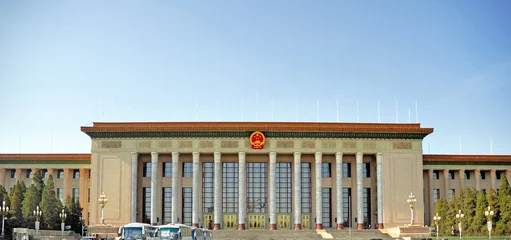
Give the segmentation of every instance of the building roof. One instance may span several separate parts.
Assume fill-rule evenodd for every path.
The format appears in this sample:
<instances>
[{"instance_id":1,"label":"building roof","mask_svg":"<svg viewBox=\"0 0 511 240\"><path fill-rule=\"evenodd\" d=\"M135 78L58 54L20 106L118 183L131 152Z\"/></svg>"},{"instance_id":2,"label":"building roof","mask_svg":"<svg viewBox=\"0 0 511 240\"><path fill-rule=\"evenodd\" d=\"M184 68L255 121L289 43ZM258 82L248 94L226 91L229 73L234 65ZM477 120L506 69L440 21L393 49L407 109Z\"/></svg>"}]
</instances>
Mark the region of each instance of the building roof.
<instances>
[{"instance_id":1,"label":"building roof","mask_svg":"<svg viewBox=\"0 0 511 240\"><path fill-rule=\"evenodd\" d=\"M44 160L59 161L59 160L63 161L67 161L74 160L81 161L85 160L86 161L90 161L91 159L91 154L77 154L63 153L61 154L0 154L0 161L17 160L27 161L32 160Z\"/></svg>"},{"instance_id":2,"label":"building roof","mask_svg":"<svg viewBox=\"0 0 511 240\"><path fill-rule=\"evenodd\" d=\"M425 164L452 163L477 163L475 162L482 163L511 163L511 155L465 155L459 154L455 155L445 154L423 154L423 161Z\"/></svg>"},{"instance_id":3,"label":"building roof","mask_svg":"<svg viewBox=\"0 0 511 240\"><path fill-rule=\"evenodd\" d=\"M91 126L82 126L81 131L92 137L106 138L109 137L175 137L183 136L183 133L203 133L201 134L190 135L200 137L206 133L221 133L216 135L211 134L207 137L225 136L225 133L232 133L230 136L235 137L242 136L233 133L246 133L260 131L264 133L333 133L332 137L362 137L385 138L384 134L399 134L400 138L422 138L433 132L433 128L421 128L420 124L403 124L381 123L326 123L304 122L113 122L109 123L101 122L96 122ZM181 133L179 134L155 134L153 133ZM123 133L134 133L132 134L121 134ZM409 137L404 136L411 133ZM285 137L281 134L279 136Z\"/></svg>"}]
</instances>

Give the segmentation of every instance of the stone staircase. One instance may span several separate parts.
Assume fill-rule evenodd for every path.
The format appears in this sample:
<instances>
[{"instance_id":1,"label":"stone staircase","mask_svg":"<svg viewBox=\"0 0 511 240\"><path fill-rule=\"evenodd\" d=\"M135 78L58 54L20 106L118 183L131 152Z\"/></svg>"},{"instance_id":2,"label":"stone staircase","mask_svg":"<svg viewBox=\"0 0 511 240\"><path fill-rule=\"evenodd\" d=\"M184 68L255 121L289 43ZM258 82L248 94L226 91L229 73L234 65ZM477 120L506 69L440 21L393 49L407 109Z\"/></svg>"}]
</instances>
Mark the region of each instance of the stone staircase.
<instances>
[{"instance_id":1,"label":"stone staircase","mask_svg":"<svg viewBox=\"0 0 511 240\"><path fill-rule=\"evenodd\" d=\"M232 240L301 240L310 239L314 240L321 239L361 239L359 240L381 239L385 240L393 238L386 234L382 233L378 230L373 229L371 230L351 230L345 229L341 230L329 229L325 229L326 233L321 235L314 230L304 230L300 231L288 230L278 230L274 231L264 230L246 230L242 231L232 230L215 230L213 233L213 239Z\"/></svg>"},{"instance_id":2,"label":"stone staircase","mask_svg":"<svg viewBox=\"0 0 511 240\"><path fill-rule=\"evenodd\" d=\"M332 229L331 231L327 231L333 236L334 239L358 239L362 240L362 239L366 240L375 239L384 239L382 240L391 239L395 239L393 238L387 234L382 233L381 231L376 229L354 230L345 229L341 230L336 230Z\"/></svg>"}]
</instances>

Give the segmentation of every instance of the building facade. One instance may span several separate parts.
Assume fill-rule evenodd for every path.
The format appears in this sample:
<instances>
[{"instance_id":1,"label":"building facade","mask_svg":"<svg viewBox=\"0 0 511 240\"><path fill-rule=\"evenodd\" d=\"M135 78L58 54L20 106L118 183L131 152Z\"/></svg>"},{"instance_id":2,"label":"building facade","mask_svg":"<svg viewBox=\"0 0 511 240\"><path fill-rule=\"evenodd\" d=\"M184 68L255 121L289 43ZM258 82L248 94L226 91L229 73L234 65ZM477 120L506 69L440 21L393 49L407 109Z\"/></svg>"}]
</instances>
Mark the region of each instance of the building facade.
<instances>
[{"instance_id":1,"label":"building facade","mask_svg":"<svg viewBox=\"0 0 511 240\"><path fill-rule=\"evenodd\" d=\"M479 155L423 155L422 139L433 132L433 128L423 128L418 124L322 123L228 122L185 122L181 123L97 123L80 129L92 139L91 154L0 154L0 182L8 189L15 184L15 180L22 180L30 185L30 173L38 169L54 175L57 194L62 197L69 195L79 198L90 225L101 224L101 210L97 201L102 193L109 199L104 208L104 222L116 226L132 222L145 222L153 224L182 223L214 229L273 229L370 228L390 228L410 223L410 208L406 200L412 192L417 200L414 210L416 225L430 224L435 202L439 198L447 199L465 187L496 189L502 176L511 174L511 156Z\"/></svg>"}]
</instances>

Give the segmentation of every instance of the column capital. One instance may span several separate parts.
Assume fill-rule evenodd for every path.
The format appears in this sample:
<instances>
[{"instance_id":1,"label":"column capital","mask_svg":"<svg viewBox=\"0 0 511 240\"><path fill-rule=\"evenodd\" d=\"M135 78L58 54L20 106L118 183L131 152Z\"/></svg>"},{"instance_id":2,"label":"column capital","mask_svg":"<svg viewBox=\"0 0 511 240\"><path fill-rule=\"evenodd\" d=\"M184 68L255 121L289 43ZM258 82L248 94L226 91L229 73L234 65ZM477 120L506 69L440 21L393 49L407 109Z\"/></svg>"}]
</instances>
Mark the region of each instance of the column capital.
<instances>
[{"instance_id":1,"label":"column capital","mask_svg":"<svg viewBox=\"0 0 511 240\"><path fill-rule=\"evenodd\" d=\"M172 152L172 157L179 157L180 153L178 152Z\"/></svg>"},{"instance_id":2,"label":"column capital","mask_svg":"<svg viewBox=\"0 0 511 240\"><path fill-rule=\"evenodd\" d=\"M137 152L131 152L132 155L134 155L138 156L139 153Z\"/></svg>"},{"instance_id":3,"label":"column capital","mask_svg":"<svg viewBox=\"0 0 511 240\"><path fill-rule=\"evenodd\" d=\"M479 169L475 169L476 174L477 173L480 173L481 170Z\"/></svg>"},{"instance_id":4,"label":"column capital","mask_svg":"<svg viewBox=\"0 0 511 240\"><path fill-rule=\"evenodd\" d=\"M270 154L268 155L272 156L276 156L277 154L278 153L273 151L268 153Z\"/></svg>"},{"instance_id":5,"label":"column capital","mask_svg":"<svg viewBox=\"0 0 511 240\"><path fill-rule=\"evenodd\" d=\"M214 155L215 157L219 157L223 154L220 152L214 152Z\"/></svg>"},{"instance_id":6,"label":"column capital","mask_svg":"<svg viewBox=\"0 0 511 240\"><path fill-rule=\"evenodd\" d=\"M154 157L158 157L159 153L157 152L151 152L151 156Z\"/></svg>"},{"instance_id":7,"label":"column capital","mask_svg":"<svg viewBox=\"0 0 511 240\"><path fill-rule=\"evenodd\" d=\"M356 155L358 156L362 156L365 155L361 152L357 152Z\"/></svg>"},{"instance_id":8,"label":"column capital","mask_svg":"<svg viewBox=\"0 0 511 240\"><path fill-rule=\"evenodd\" d=\"M301 152L294 152L294 156L296 157L300 157L301 156Z\"/></svg>"},{"instance_id":9,"label":"column capital","mask_svg":"<svg viewBox=\"0 0 511 240\"><path fill-rule=\"evenodd\" d=\"M315 152L315 156L318 157L322 157L322 154L324 153L320 152Z\"/></svg>"},{"instance_id":10,"label":"column capital","mask_svg":"<svg viewBox=\"0 0 511 240\"><path fill-rule=\"evenodd\" d=\"M337 152L334 154L338 157L342 157L343 156L343 152Z\"/></svg>"},{"instance_id":11,"label":"column capital","mask_svg":"<svg viewBox=\"0 0 511 240\"><path fill-rule=\"evenodd\" d=\"M245 157L246 153L247 152L240 152L238 153L239 157Z\"/></svg>"},{"instance_id":12,"label":"column capital","mask_svg":"<svg viewBox=\"0 0 511 240\"><path fill-rule=\"evenodd\" d=\"M197 157L200 156L200 152L192 152L193 157Z\"/></svg>"},{"instance_id":13,"label":"column capital","mask_svg":"<svg viewBox=\"0 0 511 240\"><path fill-rule=\"evenodd\" d=\"M378 156L381 157L383 156L383 153L379 152L377 153L376 154L377 158Z\"/></svg>"}]
</instances>

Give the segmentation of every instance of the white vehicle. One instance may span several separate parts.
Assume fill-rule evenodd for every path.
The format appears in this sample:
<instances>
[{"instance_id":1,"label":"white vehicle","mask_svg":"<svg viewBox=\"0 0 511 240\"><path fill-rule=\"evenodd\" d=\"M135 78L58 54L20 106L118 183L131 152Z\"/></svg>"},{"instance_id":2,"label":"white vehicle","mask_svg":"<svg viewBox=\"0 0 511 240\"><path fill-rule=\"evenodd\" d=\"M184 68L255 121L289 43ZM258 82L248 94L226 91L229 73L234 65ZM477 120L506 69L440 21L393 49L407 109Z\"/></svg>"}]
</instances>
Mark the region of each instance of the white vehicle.
<instances>
[{"instance_id":1,"label":"white vehicle","mask_svg":"<svg viewBox=\"0 0 511 240\"><path fill-rule=\"evenodd\" d=\"M118 231L119 238L122 240L145 240L149 237L153 237L154 232L157 229L149 224L143 223L130 223L128 224L120 227Z\"/></svg>"},{"instance_id":2,"label":"white vehicle","mask_svg":"<svg viewBox=\"0 0 511 240\"><path fill-rule=\"evenodd\" d=\"M192 227L182 224L170 224L166 225L161 225L157 227L156 236L159 240L194 240L213 239L211 238L207 238L207 233L206 235L205 229Z\"/></svg>"}]
</instances>

